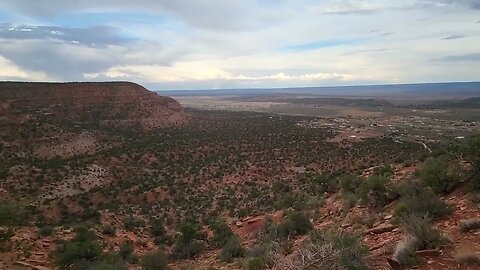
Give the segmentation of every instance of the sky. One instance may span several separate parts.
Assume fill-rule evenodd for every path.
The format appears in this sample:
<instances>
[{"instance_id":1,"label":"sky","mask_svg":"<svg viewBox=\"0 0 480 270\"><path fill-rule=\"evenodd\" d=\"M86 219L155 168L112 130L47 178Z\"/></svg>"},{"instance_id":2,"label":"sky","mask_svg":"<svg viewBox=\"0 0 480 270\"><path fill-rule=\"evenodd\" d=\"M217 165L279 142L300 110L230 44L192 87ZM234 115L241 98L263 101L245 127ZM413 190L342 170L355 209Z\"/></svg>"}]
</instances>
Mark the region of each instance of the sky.
<instances>
[{"instance_id":1,"label":"sky","mask_svg":"<svg viewBox=\"0 0 480 270\"><path fill-rule=\"evenodd\" d=\"M0 80L41 81L134 81L155 90L293 87L427 82L480 81L480 0L410 0L396 1L374 0L103 0L1 0L0 5Z\"/></svg>"}]
</instances>

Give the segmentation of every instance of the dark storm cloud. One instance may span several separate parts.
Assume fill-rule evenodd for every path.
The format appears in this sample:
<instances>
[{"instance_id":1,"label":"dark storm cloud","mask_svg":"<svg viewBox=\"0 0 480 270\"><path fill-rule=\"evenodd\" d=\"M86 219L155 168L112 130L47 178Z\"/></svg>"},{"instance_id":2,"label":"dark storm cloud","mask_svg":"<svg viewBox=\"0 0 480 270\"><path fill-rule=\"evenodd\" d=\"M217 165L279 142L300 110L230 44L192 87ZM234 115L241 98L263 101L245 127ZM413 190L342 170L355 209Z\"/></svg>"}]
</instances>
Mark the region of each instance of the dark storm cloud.
<instances>
[{"instance_id":1,"label":"dark storm cloud","mask_svg":"<svg viewBox=\"0 0 480 270\"><path fill-rule=\"evenodd\" d=\"M3 5L13 12L32 17L45 19L61 15L66 13L99 12L117 12L134 11L161 14L167 14L195 27L210 29L224 30L231 29L236 30L253 29L264 23L261 20L256 8L256 1L244 0L187 0L183 1L161 0L138 0L134 1L128 0L92 0L76 1L64 0L60 1L54 0L4 0Z\"/></svg>"},{"instance_id":2,"label":"dark storm cloud","mask_svg":"<svg viewBox=\"0 0 480 270\"><path fill-rule=\"evenodd\" d=\"M452 35L442 38L442 40L450 40L461 39L466 37L466 35L456 34L458 35Z\"/></svg>"},{"instance_id":3,"label":"dark storm cloud","mask_svg":"<svg viewBox=\"0 0 480 270\"><path fill-rule=\"evenodd\" d=\"M432 59L432 61L439 62L479 62L480 60L480 53L470 53L472 54L455 55L447 56L440 58Z\"/></svg>"},{"instance_id":4,"label":"dark storm cloud","mask_svg":"<svg viewBox=\"0 0 480 270\"><path fill-rule=\"evenodd\" d=\"M121 45L134 41L132 39L121 36L118 32L118 30L112 27L103 26L99 26L87 28L69 28L53 26L16 25L4 23L0 25L0 38L7 39L29 40L30 39L49 39L60 40L77 44L79 43L84 45L93 46L116 45Z\"/></svg>"}]
</instances>

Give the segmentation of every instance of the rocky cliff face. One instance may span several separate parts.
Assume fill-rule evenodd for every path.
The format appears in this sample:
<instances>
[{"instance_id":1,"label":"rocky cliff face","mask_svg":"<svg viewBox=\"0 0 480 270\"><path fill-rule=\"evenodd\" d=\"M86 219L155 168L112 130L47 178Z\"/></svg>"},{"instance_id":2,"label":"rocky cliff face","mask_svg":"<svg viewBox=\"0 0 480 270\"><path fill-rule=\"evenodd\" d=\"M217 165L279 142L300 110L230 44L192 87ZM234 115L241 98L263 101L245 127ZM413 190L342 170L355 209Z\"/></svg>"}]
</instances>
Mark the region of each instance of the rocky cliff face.
<instances>
[{"instance_id":1,"label":"rocky cliff face","mask_svg":"<svg viewBox=\"0 0 480 270\"><path fill-rule=\"evenodd\" d=\"M2 82L0 86L0 117L4 120L12 120L12 117L18 117L19 112L26 112L41 111L46 115L51 115L55 117L66 117L81 121L97 121L103 124L118 126L141 125L144 129L149 129L174 125L180 125L188 122L188 116L174 99L167 97L161 97L137 84L126 82L86 83L30 83Z\"/></svg>"}]
</instances>

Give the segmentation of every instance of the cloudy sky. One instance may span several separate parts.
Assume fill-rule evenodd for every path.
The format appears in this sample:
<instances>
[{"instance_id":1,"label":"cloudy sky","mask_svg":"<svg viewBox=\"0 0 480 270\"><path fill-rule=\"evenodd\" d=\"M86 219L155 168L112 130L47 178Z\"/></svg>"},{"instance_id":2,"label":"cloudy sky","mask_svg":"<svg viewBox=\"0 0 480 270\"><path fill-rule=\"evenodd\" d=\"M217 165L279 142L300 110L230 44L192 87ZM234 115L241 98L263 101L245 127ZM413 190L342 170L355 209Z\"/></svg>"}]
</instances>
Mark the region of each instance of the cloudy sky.
<instances>
[{"instance_id":1,"label":"cloudy sky","mask_svg":"<svg viewBox=\"0 0 480 270\"><path fill-rule=\"evenodd\" d=\"M0 4L0 80L61 81L85 81L126 80L144 84L152 90L311 86L453 81L480 81L480 0L410 0L396 1L374 0L103 0L2 0Z\"/></svg>"}]
</instances>

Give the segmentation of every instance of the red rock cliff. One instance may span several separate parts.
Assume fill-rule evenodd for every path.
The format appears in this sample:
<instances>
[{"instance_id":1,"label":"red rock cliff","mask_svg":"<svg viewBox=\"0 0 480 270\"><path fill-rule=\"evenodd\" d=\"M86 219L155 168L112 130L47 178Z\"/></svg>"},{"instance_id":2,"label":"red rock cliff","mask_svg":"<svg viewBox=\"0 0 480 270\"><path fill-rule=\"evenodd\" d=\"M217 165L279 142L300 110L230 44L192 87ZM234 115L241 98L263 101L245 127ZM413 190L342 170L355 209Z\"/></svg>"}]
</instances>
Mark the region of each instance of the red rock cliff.
<instances>
[{"instance_id":1,"label":"red rock cliff","mask_svg":"<svg viewBox=\"0 0 480 270\"><path fill-rule=\"evenodd\" d=\"M188 121L188 116L174 99L160 96L135 83L125 82L83 83L38 83L2 82L0 86L0 115L7 115L11 112L40 110L44 110L60 117L69 117L73 119L87 121L99 121L106 124L125 125L140 124L146 129L183 124Z\"/></svg>"}]
</instances>

